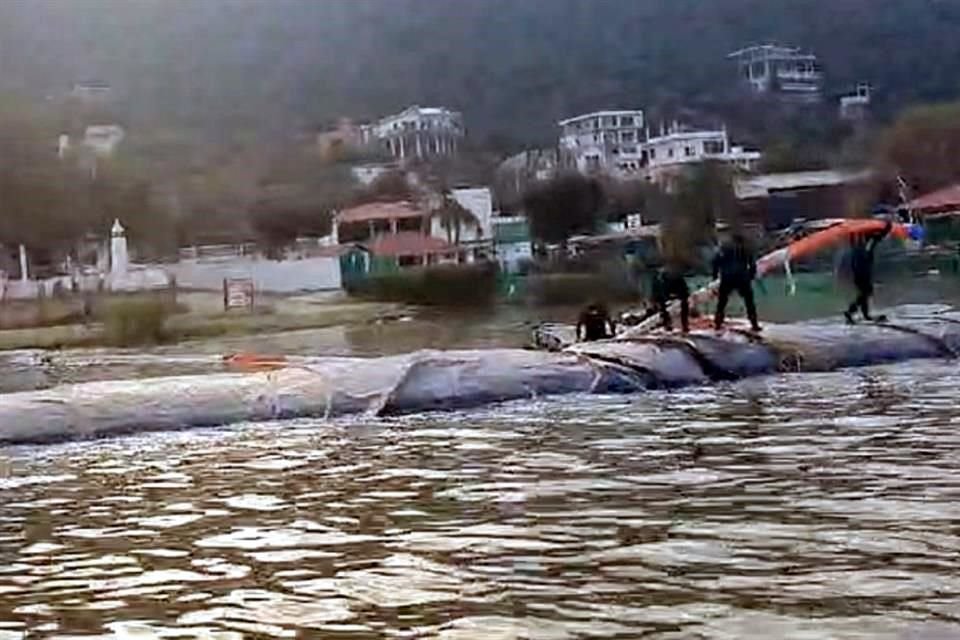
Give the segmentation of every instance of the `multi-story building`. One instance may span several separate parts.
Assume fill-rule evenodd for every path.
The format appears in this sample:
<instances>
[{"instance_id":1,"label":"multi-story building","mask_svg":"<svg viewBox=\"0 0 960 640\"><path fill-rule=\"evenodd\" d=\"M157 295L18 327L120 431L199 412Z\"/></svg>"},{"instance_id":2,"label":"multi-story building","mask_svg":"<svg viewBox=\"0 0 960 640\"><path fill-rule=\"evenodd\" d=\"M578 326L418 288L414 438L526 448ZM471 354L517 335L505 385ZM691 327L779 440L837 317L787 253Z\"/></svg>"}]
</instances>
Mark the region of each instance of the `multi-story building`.
<instances>
[{"instance_id":1,"label":"multi-story building","mask_svg":"<svg viewBox=\"0 0 960 640\"><path fill-rule=\"evenodd\" d=\"M383 118L375 123L361 127L362 141L366 144L379 145L394 157L402 161L440 156L451 156L456 154L465 133L461 114L446 108L411 106L400 113Z\"/></svg>"},{"instance_id":2,"label":"multi-story building","mask_svg":"<svg viewBox=\"0 0 960 640\"><path fill-rule=\"evenodd\" d=\"M728 133L725 128L717 130L700 130L686 129L674 122L669 128L663 127L659 136L649 137L641 146L642 165L649 180L658 183L663 184L675 177L691 165L711 161L722 162L736 169L747 172L755 170L762 157L760 152L746 150L742 147L730 145Z\"/></svg>"},{"instance_id":3,"label":"multi-story building","mask_svg":"<svg viewBox=\"0 0 960 640\"><path fill-rule=\"evenodd\" d=\"M756 93L769 94L788 101L812 103L820 101L823 79L823 75L816 56L796 48L768 44L748 47L732 53L727 56L736 62L741 80Z\"/></svg>"},{"instance_id":4,"label":"multi-story building","mask_svg":"<svg viewBox=\"0 0 960 640\"><path fill-rule=\"evenodd\" d=\"M616 174L629 174L642 170L640 145L644 135L644 115L642 110L605 110L573 117L559 122L561 130L559 145L562 165L584 173L605 172Z\"/></svg>"}]
</instances>

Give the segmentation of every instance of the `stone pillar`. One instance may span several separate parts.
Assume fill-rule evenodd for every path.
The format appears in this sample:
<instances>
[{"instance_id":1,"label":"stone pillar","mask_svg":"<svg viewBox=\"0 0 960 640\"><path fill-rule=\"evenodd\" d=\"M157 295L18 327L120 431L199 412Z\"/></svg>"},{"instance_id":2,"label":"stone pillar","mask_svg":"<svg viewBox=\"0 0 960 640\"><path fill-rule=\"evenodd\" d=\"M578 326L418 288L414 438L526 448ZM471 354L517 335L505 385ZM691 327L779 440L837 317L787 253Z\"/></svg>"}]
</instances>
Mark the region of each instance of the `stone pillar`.
<instances>
[{"instance_id":1,"label":"stone pillar","mask_svg":"<svg viewBox=\"0 0 960 640\"><path fill-rule=\"evenodd\" d=\"M422 158L423 155L421 139L419 133L416 136L416 153L418 158Z\"/></svg>"},{"instance_id":2,"label":"stone pillar","mask_svg":"<svg viewBox=\"0 0 960 640\"><path fill-rule=\"evenodd\" d=\"M24 245L20 243L19 248L20 278L21 282L27 282L29 279L29 267L26 249Z\"/></svg>"},{"instance_id":3,"label":"stone pillar","mask_svg":"<svg viewBox=\"0 0 960 640\"><path fill-rule=\"evenodd\" d=\"M111 258L111 275L122 275L127 273L129 264L127 240L125 236L125 230L120 223L119 220L115 220L111 230L111 248L110 252Z\"/></svg>"},{"instance_id":4,"label":"stone pillar","mask_svg":"<svg viewBox=\"0 0 960 640\"><path fill-rule=\"evenodd\" d=\"M404 139L402 135L398 138L399 144L399 156L402 161L405 157L405 150Z\"/></svg>"}]
</instances>

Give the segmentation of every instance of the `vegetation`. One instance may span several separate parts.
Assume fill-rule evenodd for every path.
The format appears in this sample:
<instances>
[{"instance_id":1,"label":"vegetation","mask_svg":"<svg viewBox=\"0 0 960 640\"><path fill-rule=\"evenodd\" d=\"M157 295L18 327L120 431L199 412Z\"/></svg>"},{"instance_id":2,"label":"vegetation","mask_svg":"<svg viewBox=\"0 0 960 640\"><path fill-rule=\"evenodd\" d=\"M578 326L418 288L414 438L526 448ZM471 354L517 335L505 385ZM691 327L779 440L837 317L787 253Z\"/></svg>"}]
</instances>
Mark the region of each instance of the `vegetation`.
<instances>
[{"instance_id":1,"label":"vegetation","mask_svg":"<svg viewBox=\"0 0 960 640\"><path fill-rule=\"evenodd\" d=\"M960 180L960 102L947 104L916 107L908 110L900 116L886 132L882 139L879 157L881 172L898 174L915 190L917 195L943 187Z\"/></svg>"},{"instance_id":2,"label":"vegetation","mask_svg":"<svg viewBox=\"0 0 960 640\"><path fill-rule=\"evenodd\" d=\"M372 276L360 282L351 293L363 297L381 301L428 306L459 307L487 306L493 304L497 290L497 270L494 264L483 263L472 265L443 265L404 270L395 273Z\"/></svg>"},{"instance_id":3,"label":"vegetation","mask_svg":"<svg viewBox=\"0 0 960 640\"><path fill-rule=\"evenodd\" d=\"M546 2L399 0L281 0L246 5L227 21L213 19L223 8L213 1L205 10L160 0L118 3L113 0L93 0L77 3L0 2L0 39L8 52L45 51L43 56L5 54L4 81L40 95L75 81L75 69L91 69L127 93L132 128L203 126L218 130L240 130L254 123L317 123L348 115L365 118L393 112L413 102L443 103L463 109L473 138L506 149L515 145L553 141L556 120L584 110L612 106L682 105L716 114L736 75L724 55L750 43L769 41L800 45L819 54L828 76L830 94L846 90L861 80L871 81L881 92L881 108L891 113L906 104L955 98L960 42L954 37L960 14L958 3L939 0L816 0L781 2L762 0L606 2L599 11L595 0L553 0ZM87 18L91 15L112 15L109 25ZM69 38L49 38L49 33L72 34ZM71 61L51 66L49 60ZM499 46L490 47L492 33Z\"/></svg>"},{"instance_id":4,"label":"vegetation","mask_svg":"<svg viewBox=\"0 0 960 640\"><path fill-rule=\"evenodd\" d=\"M104 328L104 341L111 346L128 347L161 344L167 337L166 323L173 311L170 304L162 298L150 296L117 300L109 302L102 311L102 320Z\"/></svg>"},{"instance_id":5,"label":"vegetation","mask_svg":"<svg viewBox=\"0 0 960 640\"><path fill-rule=\"evenodd\" d=\"M579 174L567 174L545 183L536 185L524 197L524 209L529 222L531 235L536 239L548 243L565 244L569 237L578 233L591 233L597 228L604 203L604 192L601 184L597 179L585 177Z\"/></svg>"}]
</instances>

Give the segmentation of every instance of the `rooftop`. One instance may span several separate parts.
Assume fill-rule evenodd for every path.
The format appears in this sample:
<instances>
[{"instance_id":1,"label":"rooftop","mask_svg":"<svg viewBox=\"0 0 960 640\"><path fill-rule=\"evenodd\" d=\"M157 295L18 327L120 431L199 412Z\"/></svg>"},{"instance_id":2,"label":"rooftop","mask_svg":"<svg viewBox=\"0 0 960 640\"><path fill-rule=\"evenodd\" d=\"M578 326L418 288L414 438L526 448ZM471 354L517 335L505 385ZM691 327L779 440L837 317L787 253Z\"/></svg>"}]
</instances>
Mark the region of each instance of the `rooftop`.
<instances>
[{"instance_id":1,"label":"rooftop","mask_svg":"<svg viewBox=\"0 0 960 640\"><path fill-rule=\"evenodd\" d=\"M940 213L950 211L955 211L960 209L960 183L957 183L919 197L915 199L908 204L909 209L920 212L933 213Z\"/></svg>"},{"instance_id":2,"label":"rooftop","mask_svg":"<svg viewBox=\"0 0 960 640\"><path fill-rule=\"evenodd\" d=\"M727 57L732 59L739 58L750 60L769 58L778 58L797 59L816 60L816 55L805 53L799 48L769 44L750 46L731 53Z\"/></svg>"},{"instance_id":3,"label":"rooftop","mask_svg":"<svg viewBox=\"0 0 960 640\"><path fill-rule=\"evenodd\" d=\"M409 201L399 201L395 202L372 202L343 210L336 217L338 223L355 223L380 220L405 219L423 217L428 214Z\"/></svg>"},{"instance_id":4,"label":"rooftop","mask_svg":"<svg viewBox=\"0 0 960 640\"><path fill-rule=\"evenodd\" d=\"M586 119L590 118L608 116L638 116L643 117L643 111L639 109L633 110L607 110L597 111L572 117L558 122L559 126L563 126Z\"/></svg>"},{"instance_id":5,"label":"rooftop","mask_svg":"<svg viewBox=\"0 0 960 640\"><path fill-rule=\"evenodd\" d=\"M444 253L455 251L455 247L444 240L435 237L423 235L417 232L400 232L395 234L389 234L380 236L372 242L364 243L373 255L394 257L407 256L419 256L436 253Z\"/></svg>"},{"instance_id":6,"label":"rooftop","mask_svg":"<svg viewBox=\"0 0 960 640\"><path fill-rule=\"evenodd\" d=\"M824 170L787 173L768 174L741 178L736 179L734 185L737 199L745 199L769 197L770 192L799 189L835 186L863 181L870 178L873 173L868 170L853 171L849 170Z\"/></svg>"}]
</instances>

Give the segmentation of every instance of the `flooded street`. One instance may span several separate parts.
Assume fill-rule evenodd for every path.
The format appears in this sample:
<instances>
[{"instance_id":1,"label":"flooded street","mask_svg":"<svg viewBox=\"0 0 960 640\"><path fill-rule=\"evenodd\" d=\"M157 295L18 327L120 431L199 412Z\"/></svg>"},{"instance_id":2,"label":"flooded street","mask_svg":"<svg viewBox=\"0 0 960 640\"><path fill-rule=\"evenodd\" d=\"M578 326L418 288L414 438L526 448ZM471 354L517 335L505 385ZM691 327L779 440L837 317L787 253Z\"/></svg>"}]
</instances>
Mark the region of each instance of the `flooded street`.
<instances>
[{"instance_id":1,"label":"flooded street","mask_svg":"<svg viewBox=\"0 0 960 640\"><path fill-rule=\"evenodd\" d=\"M433 414L395 421L291 422L5 450L0 485L0 638L314 637L319 638L935 638L960 636L960 412L956 363L916 362L889 367L755 379L735 384L626 397L574 397L512 404L467 414Z\"/></svg>"}]
</instances>

